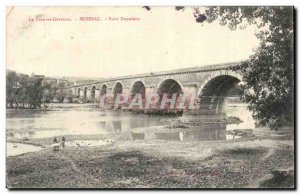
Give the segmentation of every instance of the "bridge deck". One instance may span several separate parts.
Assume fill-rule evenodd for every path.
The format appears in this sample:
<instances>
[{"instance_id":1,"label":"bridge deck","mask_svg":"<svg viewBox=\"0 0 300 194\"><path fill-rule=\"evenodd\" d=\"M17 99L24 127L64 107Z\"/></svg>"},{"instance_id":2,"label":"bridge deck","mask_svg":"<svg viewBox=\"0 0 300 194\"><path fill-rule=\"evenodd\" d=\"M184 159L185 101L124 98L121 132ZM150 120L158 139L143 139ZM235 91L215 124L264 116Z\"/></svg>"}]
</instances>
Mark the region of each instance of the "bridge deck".
<instances>
[{"instance_id":1,"label":"bridge deck","mask_svg":"<svg viewBox=\"0 0 300 194\"><path fill-rule=\"evenodd\" d=\"M70 86L67 88L78 87L83 86L97 84L112 81L129 79L140 78L150 77L157 76L169 75L180 74L192 73L201 72L213 71L218 70L228 69L230 68L239 66L242 63L240 62L232 62L234 63L230 63L216 64L203 66L199 67L200 66L173 70L166 71L162 71L149 73L139 74L124 76L109 78L104 79L100 81L92 82L94 83L75 85Z\"/></svg>"}]
</instances>

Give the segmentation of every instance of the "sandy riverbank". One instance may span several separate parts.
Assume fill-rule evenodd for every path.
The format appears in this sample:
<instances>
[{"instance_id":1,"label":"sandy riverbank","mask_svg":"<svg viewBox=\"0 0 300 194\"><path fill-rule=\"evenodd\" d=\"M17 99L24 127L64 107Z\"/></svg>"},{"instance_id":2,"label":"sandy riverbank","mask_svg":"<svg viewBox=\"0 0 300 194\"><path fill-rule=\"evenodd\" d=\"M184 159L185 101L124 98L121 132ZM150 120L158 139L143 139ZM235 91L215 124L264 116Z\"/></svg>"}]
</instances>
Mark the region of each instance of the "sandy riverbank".
<instances>
[{"instance_id":1,"label":"sandy riverbank","mask_svg":"<svg viewBox=\"0 0 300 194\"><path fill-rule=\"evenodd\" d=\"M50 147L41 151L7 158L7 187L12 188L65 188L69 187L84 188L102 188L106 187L119 188L137 187L142 188L226 188L273 187L270 183L266 182L271 180L272 174L275 170L284 170L293 175L294 148L292 140L275 140L269 139L253 140L228 141L187 142L165 141L125 141L119 140L106 146L84 147L69 147L55 153ZM291 179L286 180L285 174L281 185L276 182L276 187L292 187Z\"/></svg>"}]
</instances>

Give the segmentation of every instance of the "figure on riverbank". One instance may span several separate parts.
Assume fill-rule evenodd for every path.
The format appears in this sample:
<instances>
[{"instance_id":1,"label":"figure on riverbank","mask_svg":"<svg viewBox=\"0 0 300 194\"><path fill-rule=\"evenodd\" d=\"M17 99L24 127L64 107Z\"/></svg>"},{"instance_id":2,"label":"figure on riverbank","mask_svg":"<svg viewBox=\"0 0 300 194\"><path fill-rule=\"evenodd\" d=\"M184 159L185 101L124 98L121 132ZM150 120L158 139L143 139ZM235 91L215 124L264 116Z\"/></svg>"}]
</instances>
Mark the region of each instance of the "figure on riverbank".
<instances>
[{"instance_id":1,"label":"figure on riverbank","mask_svg":"<svg viewBox=\"0 0 300 194\"><path fill-rule=\"evenodd\" d=\"M66 140L64 136L62 138L62 147L65 148L65 142Z\"/></svg>"},{"instance_id":2,"label":"figure on riverbank","mask_svg":"<svg viewBox=\"0 0 300 194\"><path fill-rule=\"evenodd\" d=\"M59 151L59 146L60 146L58 141L56 137L55 137L53 141L53 151Z\"/></svg>"}]
</instances>

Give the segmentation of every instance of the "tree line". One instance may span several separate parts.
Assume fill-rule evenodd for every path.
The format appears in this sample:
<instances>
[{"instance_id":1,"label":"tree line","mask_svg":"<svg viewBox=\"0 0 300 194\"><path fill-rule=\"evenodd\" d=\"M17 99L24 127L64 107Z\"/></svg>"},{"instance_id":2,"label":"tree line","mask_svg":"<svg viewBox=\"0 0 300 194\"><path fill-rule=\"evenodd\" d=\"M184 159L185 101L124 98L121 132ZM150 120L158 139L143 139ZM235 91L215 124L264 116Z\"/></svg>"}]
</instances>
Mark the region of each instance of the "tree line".
<instances>
[{"instance_id":1,"label":"tree line","mask_svg":"<svg viewBox=\"0 0 300 194\"><path fill-rule=\"evenodd\" d=\"M6 76L6 108L30 108L34 109L37 108L46 107L45 103L58 102L63 102L65 98L71 99L72 97L68 95L71 95L64 92L64 86L62 83L56 84L51 84L42 82L44 78L25 75L26 74L19 74L14 71L7 71Z\"/></svg>"}]
</instances>

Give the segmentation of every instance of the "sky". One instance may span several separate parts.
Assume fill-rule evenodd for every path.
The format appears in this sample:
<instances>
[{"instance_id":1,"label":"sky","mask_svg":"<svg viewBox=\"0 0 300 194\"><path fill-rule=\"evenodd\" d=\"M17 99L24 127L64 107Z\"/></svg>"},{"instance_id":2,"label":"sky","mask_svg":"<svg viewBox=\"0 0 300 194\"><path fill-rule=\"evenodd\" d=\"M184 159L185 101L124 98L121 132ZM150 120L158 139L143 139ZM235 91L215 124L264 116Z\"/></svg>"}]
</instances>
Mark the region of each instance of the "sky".
<instances>
[{"instance_id":1,"label":"sky","mask_svg":"<svg viewBox=\"0 0 300 194\"><path fill-rule=\"evenodd\" d=\"M192 8L188 7L183 11L176 11L174 7L154 7L149 11L141 7L7 7L7 15L6 68L27 74L35 73L50 76L60 76L95 77L104 78L137 74L199 66L201 66L246 60L260 43L255 36L256 28L252 26L242 30L231 31L227 26L220 26L218 22L210 23L199 23L195 21ZM69 18L73 21L29 21L37 17L41 19L54 18ZM102 21L80 21L80 17L98 17ZM120 17L132 17L140 19L133 21L121 21ZM118 21L113 21L109 18L118 18Z\"/></svg>"}]
</instances>

